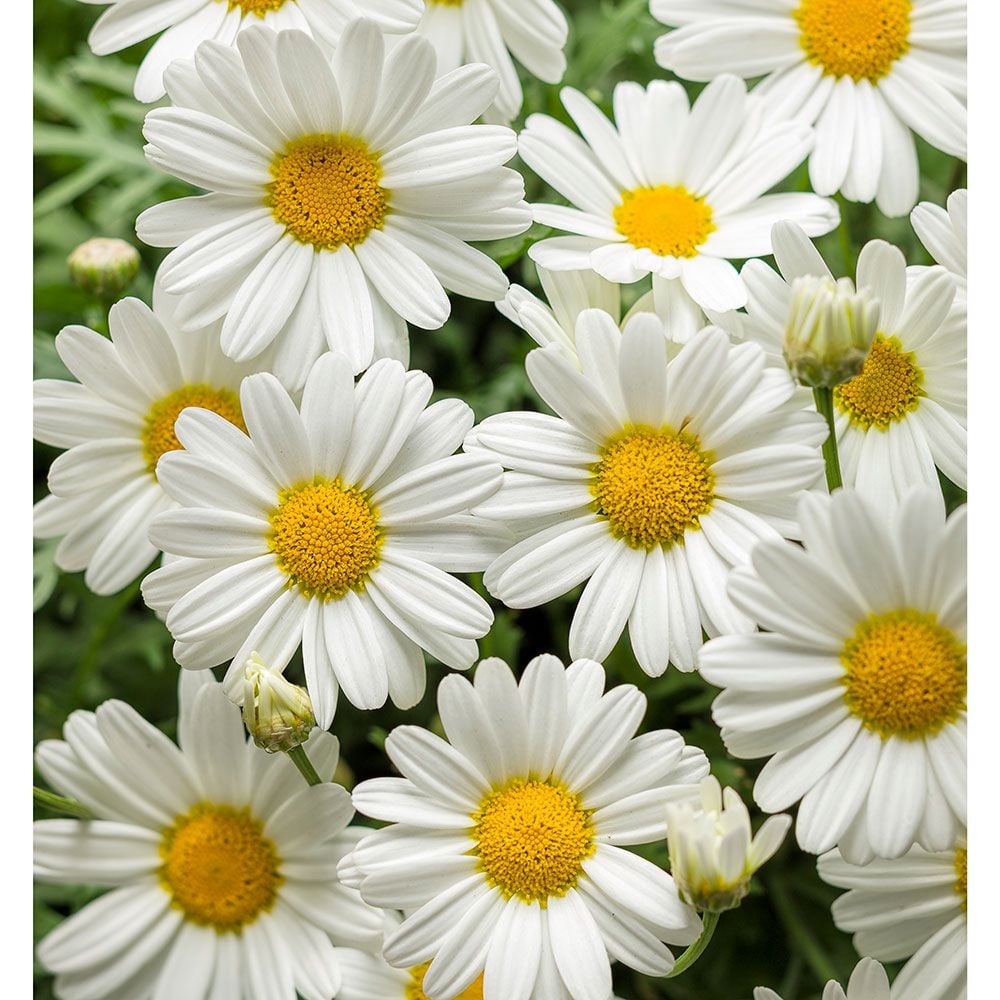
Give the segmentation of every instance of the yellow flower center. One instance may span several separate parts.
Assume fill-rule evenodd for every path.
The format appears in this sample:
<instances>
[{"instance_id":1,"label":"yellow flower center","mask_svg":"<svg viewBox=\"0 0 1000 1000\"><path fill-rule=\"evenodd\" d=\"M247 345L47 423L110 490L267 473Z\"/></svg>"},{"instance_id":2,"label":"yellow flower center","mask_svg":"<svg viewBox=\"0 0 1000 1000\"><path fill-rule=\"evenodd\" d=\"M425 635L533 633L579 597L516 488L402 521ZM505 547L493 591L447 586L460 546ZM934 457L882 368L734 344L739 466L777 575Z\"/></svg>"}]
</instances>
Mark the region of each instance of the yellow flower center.
<instances>
[{"instance_id":1,"label":"yellow flower center","mask_svg":"<svg viewBox=\"0 0 1000 1000\"><path fill-rule=\"evenodd\" d=\"M280 861L273 845L262 833L262 825L246 811L202 802L185 815L177 817L173 825L164 831L160 852L163 862L159 872L161 884L172 897L173 905L182 910L187 920L201 925L214 927L218 933L237 931L271 908L283 879L279 872Z\"/></svg>"},{"instance_id":2,"label":"yellow flower center","mask_svg":"<svg viewBox=\"0 0 1000 1000\"><path fill-rule=\"evenodd\" d=\"M967 848L957 848L955 852L954 865L956 875L955 892L960 898L963 911L967 910Z\"/></svg>"},{"instance_id":3,"label":"yellow flower center","mask_svg":"<svg viewBox=\"0 0 1000 1000\"><path fill-rule=\"evenodd\" d=\"M602 459L595 468L591 486L598 512L607 518L612 534L636 548L651 548L657 545L669 545L681 539L685 531L697 527L699 517L712 509L714 478L710 470L710 458L699 450L697 441L691 436L668 429L635 428L611 439L602 451Z\"/></svg>"},{"instance_id":4,"label":"yellow flower center","mask_svg":"<svg viewBox=\"0 0 1000 1000\"><path fill-rule=\"evenodd\" d=\"M621 205L615 208L613 215L618 230L634 247L649 249L657 255L688 258L697 256L698 249L716 228L712 221L712 210L703 199L695 196L682 186L659 185L623 192Z\"/></svg>"},{"instance_id":5,"label":"yellow flower center","mask_svg":"<svg viewBox=\"0 0 1000 1000\"><path fill-rule=\"evenodd\" d=\"M429 3L445 6L459 7L463 4L464 0L428 0ZM463 998L466 994L461 994Z\"/></svg>"},{"instance_id":6,"label":"yellow flower center","mask_svg":"<svg viewBox=\"0 0 1000 1000\"><path fill-rule=\"evenodd\" d=\"M206 384L186 385L153 403L145 418L141 438L142 447L148 470L155 475L155 469L160 456L167 452L183 449L175 433L175 422L186 407L201 407L217 413L245 432L246 430L237 393L225 388L215 388Z\"/></svg>"},{"instance_id":7,"label":"yellow flower center","mask_svg":"<svg viewBox=\"0 0 1000 1000\"><path fill-rule=\"evenodd\" d=\"M412 980L406 987L404 996L406 1000L429 1000L423 990L423 981L431 962L427 962L409 970ZM452 1000L483 1000L483 975L480 975L472 984L463 991L455 996Z\"/></svg>"},{"instance_id":8,"label":"yellow flower center","mask_svg":"<svg viewBox=\"0 0 1000 1000\"><path fill-rule=\"evenodd\" d=\"M226 2L229 10L239 8L244 16L252 14L262 18L268 13L280 9L287 0L219 0L219 2Z\"/></svg>"},{"instance_id":9,"label":"yellow flower center","mask_svg":"<svg viewBox=\"0 0 1000 1000\"><path fill-rule=\"evenodd\" d=\"M793 14L800 30L800 44L810 62L822 68L825 74L837 77L850 76L856 81L863 79L876 81L888 74L894 62L908 51L911 25L912 0L803 0Z\"/></svg>"},{"instance_id":10,"label":"yellow flower center","mask_svg":"<svg viewBox=\"0 0 1000 1000\"><path fill-rule=\"evenodd\" d=\"M860 374L835 388L834 396L838 406L853 422L867 429L874 427L884 430L893 422L903 419L907 413L916 409L922 396L923 373L915 362L915 354L904 352L898 339L878 334L875 339Z\"/></svg>"},{"instance_id":11,"label":"yellow flower center","mask_svg":"<svg viewBox=\"0 0 1000 1000\"><path fill-rule=\"evenodd\" d=\"M332 482L320 479L315 482L283 491L279 496L279 503L269 519L272 528L269 544L290 584L295 586L307 597L317 596L325 600L342 598L350 589L360 590L376 565L383 538L378 525L377 511L369 502L364 492L353 486L345 486L339 479Z\"/></svg>"},{"instance_id":12,"label":"yellow flower center","mask_svg":"<svg viewBox=\"0 0 1000 1000\"><path fill-rule=\"evenodd\" d=\"M557 786L539 780L519 780L485 797L476 816L477 824L474 834L477 844L476 850L487 878L507 895L545 902L550 895L561 896L574 886L581 871L582 861L594 852L594 844L589 812L581 808L576 796Z\"/></svg>"},{"instance_id":13,"label":"yellow flower center","mask_svg":"<svg viewBox=\"0 0 1000 1000\"><path fill-rule=\"evenodd\" d=\"M297 240L322 248L334 249L344 244L353 246L363 241L372 230L382 228L387 210L387 193L380 185L382 170L378 159L362 140L344 134L336 135L317 134L305 136L289 144L274 160L271 169L274 180L269 186L269 204L275 217Z\"/></svg>"},{"instance_id":14,"label":"yellow flower center","mask_svg":"<svg viewBox=\"0 0 1000 1000\"><path fill-rule=\"evenodd\" d=\"M869 616L845 644L841 659L846 671L843 681L846 689L845 698L850 709L871 730L883 737L898 736L907 739L918 739L938 731L945 725L955 721L966 706L966 648L950 630L940 625L933 615L909 609Z\"/></svg>"}]
</instances>

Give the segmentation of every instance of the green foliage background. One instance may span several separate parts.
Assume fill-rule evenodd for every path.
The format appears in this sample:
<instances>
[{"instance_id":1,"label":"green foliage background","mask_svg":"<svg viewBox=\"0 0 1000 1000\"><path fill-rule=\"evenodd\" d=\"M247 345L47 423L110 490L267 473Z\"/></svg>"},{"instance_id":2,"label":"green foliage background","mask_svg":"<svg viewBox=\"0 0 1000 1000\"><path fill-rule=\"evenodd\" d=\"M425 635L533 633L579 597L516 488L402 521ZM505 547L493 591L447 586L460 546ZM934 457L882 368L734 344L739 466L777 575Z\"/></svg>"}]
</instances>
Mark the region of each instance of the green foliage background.
<instances>
[{"instance_id":1,"label":"green foliage background","mask_svg":"<svg viewBox=\"0 0 1000 1000\"><path fill-rule=\"evenodd\" d=\"M130 97L134 70L149 42L113 57L95 58L84 39L101 9L71 0L40 0L35 6L36 180L35 209L34 377L69 377L55 351L52 340L62 326L80 322L106 332L106 304L93 299L70 283L65 259L74 246L95 235L122 237L140 248L144 265L129 293L150 302L152 276L164 252L141 246L134 234L134 217L147 206L192 191L145 162L140 128L146 109ZM96 597L85 588L81 574L61 574L52 562L55 543L39 542L35 559L35 740L58 737L69 713L121 698L173 736L176 724L176 667L167 630L141 603L137 584L112 597ZM797 850L792 837L755 881L753 892L738 911L724 915L709 950L692 970L675 980L654 980L615 966L616 994L628 1000L750 1000L755 985L770 985L787 1000L817 1000L828 977L845 982L856 960L849 938L834 928L828 908L838 892L818 880L814 859ZM453 296L453 317L439 332L412 331L412 366L430 372L441 395L467 399L480 419L497 411L541 407L524 374L523 359L534 343L487 304ZM618 81L664 78L652 57L652 41L663 30L648 14L646 0L561 0L572 21L565 83L580 88L609 111L612 88ZM725 752L708 711L715 691L697 675L673 671L652 681L638 669L625 639L605 662L611 683L635 682L650 700L645 728L674 728L707 752L720 781L735 785L748 802L759 762L734 762ZM404 721L439 729L433 695L445 669L431 663L427 697L407 714L388 706L375 714L357 711L342 698L333 727L355 781L388 772L381 746L387 731ZM539 652L553 652L567 660L568 627L578 592L540 608L517 613L493 603L498 617L493 631L480 643L482 656L499 655L518 668ZM870 238L882 237L902 247L910 263L931 263L905 219L887 220L873 206L844 205L846 226L819 242L833 270L852 275L859 247ZM38 886L34 910L36 940L99 893L88 887ZM949 191L964 184L964 165L921 144L922 198L942 205ZM548 232L537 225L530 233L491 248L515 282L538 287L525 247ZM567 121L555 87L526 79L525 113L542 111ZM57 451L37 445L35 499L45 495L45 474ZM36 964L35 997L53 998L51 978ZM529 200L539 200L545 187L525 169ZM782 188L808 190L804 166ZM642 850L654 862L668 865L663 844ZM624 289L628 304L647 289L642 283ZM952 505L962 498L945 483ZM478 577L471 581L487 598Z\"/></svg>"}]
</instances>

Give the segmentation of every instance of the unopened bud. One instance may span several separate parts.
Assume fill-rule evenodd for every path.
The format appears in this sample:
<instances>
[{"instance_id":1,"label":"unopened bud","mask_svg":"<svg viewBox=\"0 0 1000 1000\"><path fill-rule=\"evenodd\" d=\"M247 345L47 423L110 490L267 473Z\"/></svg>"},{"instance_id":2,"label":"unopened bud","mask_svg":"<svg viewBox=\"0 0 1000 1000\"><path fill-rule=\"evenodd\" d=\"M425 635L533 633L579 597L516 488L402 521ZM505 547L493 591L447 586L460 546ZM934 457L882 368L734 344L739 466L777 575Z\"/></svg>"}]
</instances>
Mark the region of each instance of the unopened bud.
<instances>
[{"instance_id":1,"label":"unopened bud","mask_svg":"<svg viewBox=\"0 0 1000 1000\"><path fill-rule=\"evenodd\" d=\"M68 257L67 261L72 279L77 286L95 297L105 299L115 297L126 289L138 273L141 259L136 248L123 240L112 238L93 238L77 246Z\"/></svg>"},{"instance_id":2,"label":"unopened bud","mask_svg":"<svg viewBox=\"0 0 1000 1000\"><path fill-rule=\"evenodd\" d=\"M880 303L863 292L856 291L850 279L842 278L836 281L827 276L805 276L795 279L791 288L791 302L785 329L783 352L791 374L802 384L815 388L824 387L831 388L853 378L861 372L878 327L880 314Z\"/></svg>"},{"instance_id":3,"label":"unopened bud","mask_svg":"<svg viewBox=\"0 0 1000 1000\"><path fill-rule=\"evenodd\" d=\"M305 689L288 681L279 673L267 669L257 653L251 653L244 670L244 687L243 716L246 727L257 746L270 753L290 750L306 741L316 723L309 695Z\"/></svg>"},{"instance_id":4,"label":"unopened bud","mask_svg":"<svg viewBox=\"0 0 1000 1000\"><path fill-rule=\"evenodd\" d=\"M673 803L667 805L668 844L672 876L682 899L702 911L719 912L736 907L748 891L752 876L779 848L791 823L788 815L770 816L755 836L752 835L749 812L737 792L731 788L722 789L715 777L709 776L701 781L701 801Z\"/></svg>"}]
</instances>

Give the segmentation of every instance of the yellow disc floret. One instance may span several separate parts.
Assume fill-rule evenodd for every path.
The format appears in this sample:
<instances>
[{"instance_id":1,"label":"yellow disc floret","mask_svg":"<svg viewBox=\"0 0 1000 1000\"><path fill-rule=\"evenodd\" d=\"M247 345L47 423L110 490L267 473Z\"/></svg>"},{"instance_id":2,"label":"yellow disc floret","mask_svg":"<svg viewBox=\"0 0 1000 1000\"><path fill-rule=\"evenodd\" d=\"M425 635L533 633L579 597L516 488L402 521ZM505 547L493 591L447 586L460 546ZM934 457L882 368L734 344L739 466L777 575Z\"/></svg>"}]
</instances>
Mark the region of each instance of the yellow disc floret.
<instances>
[{"instance_id":1,"label":"yellow disc floret","mask_svg":"<svg viewBox=\"0 0 1000 1000\"><path fill-rule=\"evenodd\" d=\"M141 436L142 447L148 470L154 474L158 459L166 452L183 449L175 433L175 422L186 407L201 407L217 413L245 432L246 428L243 420L238 394L226 388L216 388L206 384L186 385L172 393L154 402L146 415Z\"/></svg>"},{"instance_id":2,"label":"yellow disc floret","mask_svg":"<svg viewBox=\"0 0 1000 1000\"><path fill-rule=\"evenodd\" d=\"M613 215L617 229L634 247L648 249L657 255L687 258L696 256L699 248L716 228L712 221L712 210L703 199L695 196L682 186L661 185L656 187L644 187L622 193L622 202L614 211Z\"/></svg>"},{"instance_id":3,"label":"yellow disc floret","mask_svg":"<svg viewBox=\"0 0 1000 1000\"><path fill-rule=\"evenodd\" d=\"M261 823L252 817L248 810L201 803L164 831L160 852L163 862L159 871L161 885L171 894L173 904L183 912L186 919L197 924L214 927L219 933L237 931L271 908L282 880L279 870L279 859L272 842L263 836Z\"/></svg>"},{"instance_id":4,"label":"yellow disc floret","mask_svg":"<svg viewBox=\"0 0 1000 1000\"><path fill-rule=\"evenodd\" d=\"M431 962L427 962L409 970L412 981L406 986L404 996L406 1000L429 1000L423 990L423 981ZM470 986L455 996L452 1000L483 1000L483 978L481 974Z\"/></svg>"},{"instance_id":5,"label":"yellow disc floret","mask_svg":"<svg viewBox=\"0 0 1000 1000\"><path fill-rule=\"evenodd\" d=\"M905 352L897 338L887 338L880 334L875 339L860 374L833 389L838 407L854 422L866 429L874 427L884 430L917 408L923 395L923 373L916 363L914 354Z\"/></svg>"},{"instance_id":6,"label":"yellow disc floret","mask_svg":"<svg viewBox=\"0 0 1000 1000\"><path fill-rule=\"evenodd\" d=\"M284 491L279 495L279 503L269 518L272 530L269 541L270 548L276 555L279 567L306 597L317 596L325 600L341 598L351 589L361 590L369 573L376 567L383 538L378 525L377 513L364 492L356 487L344 485L340 480L331 481L319 480Z\"/></svg>"},{"instance_id":7,"label":"yellow disc floret","mask_svg":"<svg viewBox=\"0 0 1000 1000\"><path fill-rule=\"evenodd\" d=\"M574 886L580 874L582 861L594 852L593 834L589 812L581 808L577 798L563 788L539 780L519 780L498 791L492 792L484 799L476 816L477 825L473 835L477 843L475 852L490 883L499 887L505 895L544 902L551 895L561 896Z\"/></svg>"},{"instance_id":8,"label":"yellow disc floret","mask_svg":"<svg viewBox=\"0 0 1000 1000\"><path fill-rule=\"evenodd\" d=\"M871 730L885 738L896 736L906 739L918 739L934 733L957 719L966 706L966 648L951 631L939 624L933 615L910 609L905 609L870 616L847 642L841 655L844 668L845 699L850 709Z\"/></svg>"},{"instance_id":9,"label":"yellow disc floret","mask_svg":"<svg viewBox=\"0 0 1000 1000\"><path fill-rule=\"evenodd\" d=\"M850 76L856 81L863 79L876 81L887 75L895 62L908 51L911 25L912 0L803 0L793 14L800 30L800 44L810 62L822 68L825 74L837 77Z\"/></svg>"},{"instance_id":10,"label":"yellow disc floret","mask_svg":"<svg viewBox=\"0 0 1000 1000\"><path fill-rule=\"evenodd\" d=\"M602 459L595 468L591 486L598 512L607 518L613 534L637 549L675 543L687 530L697 527L698 519L712 508L714 484L709 458L699 450L697 441L691 436L671 430L636 427L612 438L602 450Z\"/></svg>"},{"instance_id":11,"label":"yellow disc floret","mask_svg":"<svg viewBox=\"0 0 1000 1000\"><path fill-rule=\"evenodd\" d=\"M281 8L287 0L219 0L227 3L229 10L240 9L244 16L252 14L262 18L267 14Z\"/></svg>"},{"instance_id":12,"label":"yellow disc floret","mask_svg":"<svg viewBox=\"0 0 1000 1000\"><path fill-rule=\"evenodd\" d=\"M342 245L353 246L363 241L373 229L382 229L387 209L386 201L387 193L380 185L382 170L378 159L362 140L343 134L333 135L317 134L297 139L275 158L271 168L274 179L270 185L268 202L275 218L299 241L322 248L334 249Z\"/></svg>"},{"instance_id":13,"label":"yellow disc floret","mask_svg":"<svg viewBox=\"0 0 1000 1000\"><path fill-rule=\"evenodd\" d=\"M955 850L954 866L956 875L955 890L956 894L960 897L962 909L967 911L967 849L959 847Z\"/></svg>"}]
</instances>

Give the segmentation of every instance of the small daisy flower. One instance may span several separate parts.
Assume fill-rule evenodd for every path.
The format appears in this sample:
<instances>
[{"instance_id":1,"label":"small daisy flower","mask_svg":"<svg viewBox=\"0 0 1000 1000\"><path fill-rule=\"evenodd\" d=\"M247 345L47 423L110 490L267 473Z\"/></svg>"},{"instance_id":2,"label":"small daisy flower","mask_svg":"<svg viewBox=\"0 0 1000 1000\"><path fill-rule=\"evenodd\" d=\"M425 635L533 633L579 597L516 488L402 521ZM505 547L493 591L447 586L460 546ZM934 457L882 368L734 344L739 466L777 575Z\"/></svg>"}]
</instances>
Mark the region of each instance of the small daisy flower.
<instances>
[{"instance_id":1,"label":"small daisy flower","mask_svg":"<svg viewBox=\"0 0 1000 1000\"><path fill-rule=\"evenodd\" d=\"M765 76L754 92L776 119L793 119L816 127L816 142L809 161L810 184L817 193L829 196L840 190L849 201L875 202L887 216L901 216L912 210L918 195L919 169L913 132L941 151L966 158L966 0L743 0L651 0L650 9L656 19L678 29L658 38L654 48L657 63L686 80L709 81L722 71L747 78Z\"/></svg>"},{"instance_id":2,"label":"small daisy flower","mask_svg":"<svg viewBox=\"0 0 1000 1000\"><path fill-rule=\"evenodd\" d=\"M593 309L579 315L576 333L577 362L555 346L534 350L527 357L528 378L556 415L511 412L486 418L466 440L466 449L492 456L507 469L501 489L475 512L508 524L520 540L489 566L483 579L491 593L512 608L537 607L588 580L573 617L568 640L571 656L601 659L609 653L626 627L638 663L652 677L664 673L669 661L684 671L693 669L703 629L711 635L752 630L753 624L725 595L725 579L730 567L743 561L756 540L797 536L794 495L815 485L823 470L819 447L826 433L818 414L803 411L787 371L765 367L764 352L754 343L734 347L721 329L706 328L669 359L661 323L654 316L636 315L622 334L610 315Z\"/></svg>"},{"instance_id":3,"label":"small daisy flower","mask_svg":"<svg viewBox=\"0 0 1000 1000\"><path fill-rule=\"evenodd\" d=\"M965 302L967 295L967 239L968 235L967 212L968 197L965 188L953 192L948 196L946 209L929 202L922 202L916 206L910 216L911 223L919 239L936 262L946 268L955 277L958 287L957 301Z\"/></svg>"},{"instance_id":4,"label":"small daisy flower","mask_svg":"<svg viewBox=\"0 0 1000 1000\"><path fill-rule=\"evenodd\" d=\"M801 798L795 830L802 849L818 854L837 846L852 863L902 856L916 842L929 851L948 848L966 822L966 519L964 506L946 520L940 490L914 490L891 514L850 489L830 495L804 494L799 511L804 546L763 541L752 550L750 566L736 568L729 578L729 594L736 605L768 632L717 638L704 645L699 656L700 673L711 683L726 689L715 700L712 712L729 752L739 758L770 757L753 788L756 801L768 813L786 809Z\"/></svg>"},{"instance_id":5,"label":"small daisy flower","mask_svg":"<svg viewBox=\"0 0 1000 1000\"><path fill-rule=\"evenodd\" d=\"M722 789L717 779L710 775L701 780L700 801L673 803L667 805L667 835L671 872L683 900L703 911L719 912L736 907L748 892L753 874L772 857L781 845L792 821L787 815L769 817L755 836L752 832L749 812L739 795L733 788Z\"/></svg>"},{"instance_id":6,"label":"small daisy flower","mask_svg":"<svg viewBox=\"0 0 1000 1000\"><path fill-rule=\"evenodd\" d=\"M163 169L211 193L158 204L140 215L136 232L150 245L176 248L164 260L160 273L166 292L184 296L177 310L183 326L223 317L221 349L236 361L250 359L276 341L272 371L293 390L300 389L312 362L327 348L345 353L358 373L381 355L407 360L406 321L426 329L440 328L451 312L445 289L493 302L503 297L509 284L496 262L466 243L521 233L531 222L519 174L503 165L517 149L514 132L501 126L470 125L494 97L496 75L485 65L464 66L436 79L434 48L423 37L407 36L387 56L382 35L373 23L361 18L347 27L331 60L305 32L249 29L238 36L235 50L216 43L203 43L193 59L172 66L166 84L174 107L154 109L145 117L146 156Z\"/></svg>"},{"instance_id":7,"label":"small daisy flower","mask_svg":"<svg viewBox=\"0 0 1000 1000\"><path fill-rule=\"evenodd\" d=\"M873 344L860 374L834 389L835 421L844 483L887 505L896 501L915 485L938 486L937 468L963 490L967 484L967 431L966 312L964 304L955 304L956 281L943 267L907 268L902 252L882 240L873 240L862 249L857 266L857 289L880 302L880 320ZM792 223L777 223L772 237L779 274L761 260L748 261L740 273L750 293L746 313L732 313L715 319L737 338L760 342L775 363L779 363L795 279L810 275L832 278L831 272L804 232Z\"/></svg>"},{"instance_id":8,"label":"small daisy flower","mask_svg":"<svg viewBox=\"0 0 1000 1000\"><path fill-rule=\"evenodd\" d=\"M149 606L166 615L180 665L198 670L232 659L225 683L227 694L241 700L245 663L253 651L272 669L282 671L301 645L307 684L318 724L324 729L332 722L339 685L354 706L376 709L390 696L398 707L411 708L423 695L425 671L422 649L456 669L468 668L477 656L476 639L487 632L494 618L487 602L448 573L482 570L501 546L488 523L466 513L497 490L502 470L489 458L452 454L472 425L473 413L461 400L443 400L426 407L433 388L429 377L388 360L378 361L355 385L347 358L329 353L313 365L298 409L274 375L262 373L244 380L239 396L249 437L212 412L192 409L177 421L177 435L187 451L164 455L156 469L161 482L181 508L158 517L150 530L155 543L177 558L145 579L143 593Z\"/></svg>"},{"instance_id":9,"label":"small daisy flower","mask_svg":"<svg viewBox=\"0 0 1000 1000\"><path fill-rule=\"evenodd\" d=\"M658 730L636 737L647 699L631 684L605 691L604 668L592 661L577 661L567 669L553 656L539 656L528 664L519 685L507 664L493 658L478 665L474 684L453 674L438 686L438 708L447 741L417 726L398 726L386 740L386 752L403 776L362 781L353 792L357 810L391 825L363 839L341 866L342 876L373 905L405 909L408 914L399 929L387 936L383 954L391 965L408 970L430 961L421 988L429 998L472 997L480 974L484 1000L570 997L574 1000L606 1000L611 994L611 958L651 976L666 975L674 958L664 942L687 945L699 937L700 920L679 898L671 876L624 847L663 839L666 832L666 804L698 796L697 782L708 772L707 758L673 731Z\"/></svg>"},{"instance_id":10,"label":"small daisy flower","mask_svg":"<svg viewBox=\"0 0 1000 1000\"><path fill-rule=\"evenodd\" d=\"M890 988L887 974L880 963L870 958L863 958L857 965L851 975L846 991L833 979L827 983L822 996L822 1000L890 1000ZM769 988L757 987L754 991L754 1000L783 1000L780 996Z\"/></svg>"},{"instance_id":11,"label":"small daisy flower","mask_svg":"<svg viewBox=\"0 0 1000 1000\"><path fill-rule=\"evenodd\" d=\"M851 865L834 850L818 860L819 876L829 884L851 890L832 903L833 920L842 931L853 932L856 950L888 962L908 960L893 982L891 1000L965 1000L967 993L967 848L964 835L947 851L928 852L914 846L905 856L894 860L877 859L864 866Z\"/></svg>"},{"instance_id":12,"label":"small daisy flower","mask_svg":"<svg viewBox=\"0 0 1000 1000\"><path fill-rule=\"evenodd\" d=\"M34 436L43 443L67 450L52 463L48 478L51 494L34 506L34 535L43 538L62 538L55 552L56 564L66 572L85 570L85 584L97 594L114 594L142 573L160 551L148 538L149 525L156 514L176 506L159 483L155 469L161 455L182 447L173 429L180 413L189 405L211 410L236 427L244 427L238 392L241 379L257 365L234 364L218 348L218 325L182 335L172 317L171 302L156 288L153 310L134 297L114 304L109 315L110 339L83 326L66 326L55 339L56 351L78 382L47 378L34 382Z\"/></svg>"},{"instance_id":13,"label":"small daisy flower","mask_svg":"<svg viewBox=\"0 0 1000 1000\"><path fill-rule=\"evenodd\" d=\"M799 165L812 147L812 129L798 122L765 120L763 101L747 94L743 81L724 74L708 85L691 107L682 84L655 80L646 90L635 83L621 83L614 89L615 126L585 95L566 87L561 100L583 137L546 115L531 115L518 143L521 158L572 205L532 205L535 221L576 235L542 240L528 251L533 260L554 270L592 269L609 280L629 284L652 272L655 281L677 281L700 308L721 311L738 308L746 302L746 290L729 259L771 254L771 226L780 219L797 220L810 235L823 235L837 226L840 214L834 202L809 193L764 194Z\"/></svg>"},{"instance_id":14,"label":"small daisy flower","mask_svg":"<svg viewBox=\"0 0 1000 1000\"><path fill-rule=\"evenodd\" d=\"M383 32L398 34L412 31L418 23L423 7L421 0L153 0L82 0L87 3L112 3L92 27L88 40L93 53L104 55L120 51L155 35L161 34L141 61L135 80L134 93L137 101L155 102L165 95L164 72L173 60L192 57L200 42L212 40L231 47L240 32L253 25L263 25L273 30L298 29L305 31L327 46L334 45L347 23L360 15L371 18Z\"/></svg>"},{"instance_id":15,"label":"small daisy flower","mask_svg":"<svg viewBox=\"0 0 1000 1000\"><path fill-rule=\"evenodd\" d=\"M50 819L34 823L35 875L41 881L106 887L112 890L61 923L38 946L39 961L56 974L56 993L64 1000L108 1000L112 998L225 996L240 1000L327 1000L341 988L335 944L371 950L381 942L382 915L336 879L336 863L356 845L360 828L347 826L354 814L347 791L334 783L307 786L285 755L270 755L247 742L239 712L208 673L184 673L180 682L179 748L122 701L107 701L94 712L74 711L64 727L65 740L45 740L36 749L39 769L54 788L79 800L95 814L93 820ZM316 731L308 743L311 760L322 775L333 774L339 753L336 738Z\"/></svg>"},{"instance_id":16,"label":"small daisy flower","mask_svg":"<svg viewBox=\"0 0 1000 1000\"><path fill-rule=\"evenodd\" d=\"M522 106L523 92L512 56L533 75L546 83L555 84L561 80L566 68L564 50L568 34L567 18L553 0L427 0L418 30L434 44L441 71L450 71L467 62L487 63L497 72L500 84L496 98L486 118L508 123L519 114Z\"/></svg>"}]
</instances>

